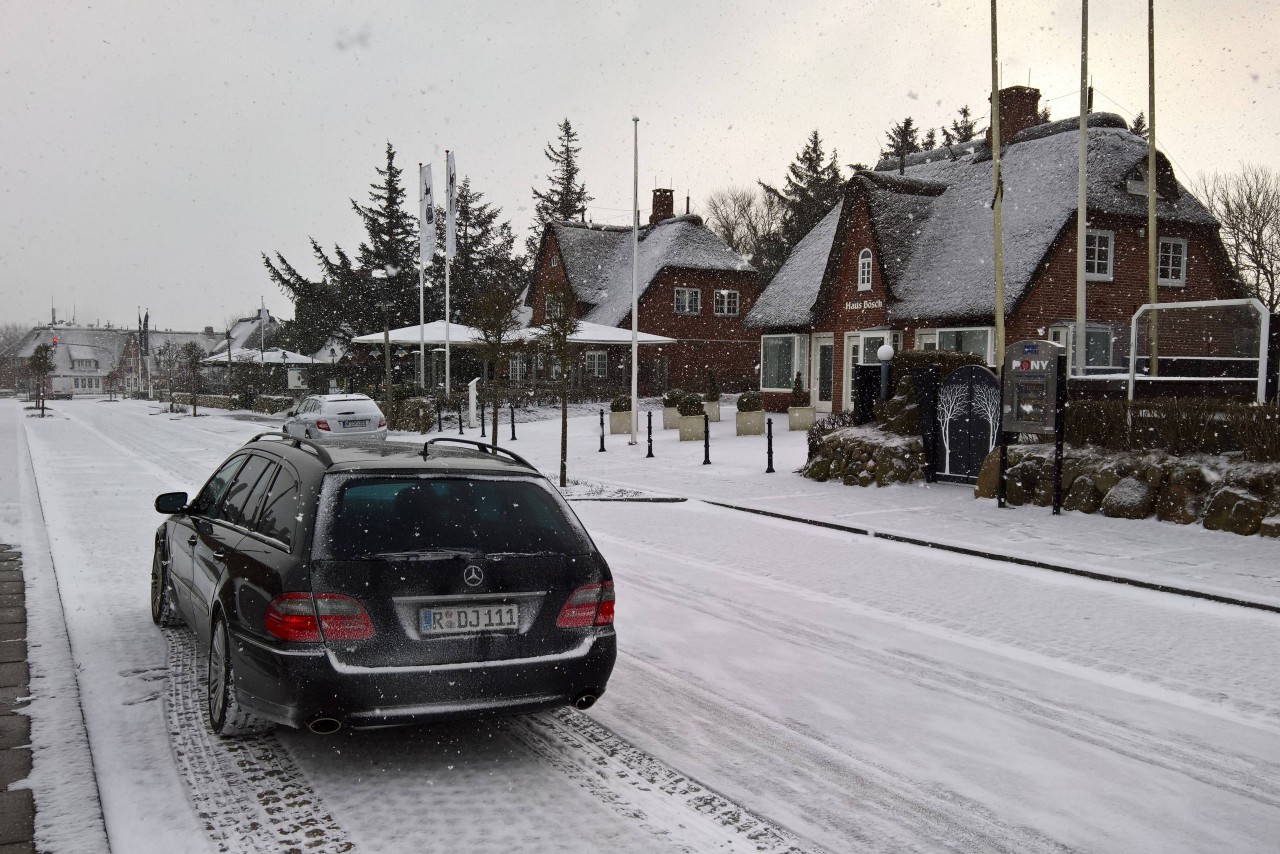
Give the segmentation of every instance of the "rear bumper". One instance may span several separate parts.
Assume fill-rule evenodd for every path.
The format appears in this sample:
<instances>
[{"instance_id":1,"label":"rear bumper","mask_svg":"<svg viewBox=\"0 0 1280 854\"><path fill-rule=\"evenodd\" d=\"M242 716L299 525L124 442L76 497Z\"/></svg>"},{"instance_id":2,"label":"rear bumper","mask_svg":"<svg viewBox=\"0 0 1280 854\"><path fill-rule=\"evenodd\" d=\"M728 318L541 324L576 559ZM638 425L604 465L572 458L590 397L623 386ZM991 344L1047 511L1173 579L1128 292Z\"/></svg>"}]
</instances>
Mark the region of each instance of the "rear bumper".
<instances>
[{"instance_id":1,"label":"rear bumper","mask_svg":"<svg viewBox=\"0 0 1280 854\"><path fill-rule=\"evenodd\" d=\"M300 728L316 717L332 717L355 729L532 712L570 704L581 695L603 695L616 658L616 635L609 631L584 637L584 643L569 654L498 662L387 669L343 667L321 649L280 651L252 639L238 637L233 650L240 703L263 718Z\"/></svg>"}]
</instances>

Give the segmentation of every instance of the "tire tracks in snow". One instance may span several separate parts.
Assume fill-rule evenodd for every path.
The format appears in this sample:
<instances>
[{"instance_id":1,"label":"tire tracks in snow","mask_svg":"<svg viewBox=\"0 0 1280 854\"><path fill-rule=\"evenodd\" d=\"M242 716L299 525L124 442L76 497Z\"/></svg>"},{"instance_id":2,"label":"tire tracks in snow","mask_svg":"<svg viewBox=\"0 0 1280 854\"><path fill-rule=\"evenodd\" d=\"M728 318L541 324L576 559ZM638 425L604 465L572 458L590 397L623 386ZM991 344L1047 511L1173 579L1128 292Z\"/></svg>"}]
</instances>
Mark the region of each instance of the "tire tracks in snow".
<instances>
[{"instance_id":1,"label":"tire tracks in snow","mask_svg":"<svg viewBox=\"0 0 1280 854\"><path fill-rule=\"evenodd\" d=\"M648 832L688 854L700 854L705 851L756 852L763 854L822 854L822 849L798 841L794 835L630 744L600 724L569 708L539 715L513 718L502 724L511 736L625 817L639 821Z\"/></svg>"},{"instance_id":2,"label":"tire tracks in snow","mask_svg":"<svg viewBox=\"0 0 1280 854\"><path fill-rule=\"evenodd\" d=\"M1035 694L1012 683L941 663L917 654L867 645L855 634L835 629L816 630L771 616L732 596L732 588L721 584L713 591L681 579L658 582L634 575L627 582L675 606L694 600L716 619L841 657L856 652L858 664L930 690L940 691L1120 755L1164 769L1269 806L1280 806L1280 765L1255 756L1231 753L1181 737L1177 740ZM900 797L919 798L947 810L962 797L934 786L918 784L901 777L888 782L893 773L877 766L875 772L852 783L855 790L881 788L871 799L897 803ZM625 653L658 692L674 692L708 712L717 704L732 706L735 702L699 685L694 676L667 673L642 657ZM794 722L775 720L757 711L740 708L747 719L771 721L774 729L792 730L788 751L802 756L802 738L808 737L845 756L857 767L870 763L825 740L820 733L802 732ZM630 550L713 571L735 573L732 568L611 534L598 536ZM995 820L994 831L986 837L994 843L1008 828L978 804L970 804L953 818L960 824L980 825ZM946 821L934 828L941 838L951 838ZM961 846L965 850L1003 850L970 843ZM1038 850L1019 842L1007 850ZM891 820L895 809L876 810ZM886 840L877 840L872 847L880 848Z\"/></svg>"},{"instance_id":3,"label":"tire tracks in snow","mask_svg":"<svg viewBox=\"0 0 1280 854\"><path fill-rule=\"evenodd\" d=\"M277 739L270 734L225 740L211 733L204 721L198 647L192 634L184 627L163 630L168 646L169 677L165 693L166 718L175 759L194 808L214 844L225 854L342 854L355 851L354 845L322 804L306 778Z\"/></svg>"}]
</instances>

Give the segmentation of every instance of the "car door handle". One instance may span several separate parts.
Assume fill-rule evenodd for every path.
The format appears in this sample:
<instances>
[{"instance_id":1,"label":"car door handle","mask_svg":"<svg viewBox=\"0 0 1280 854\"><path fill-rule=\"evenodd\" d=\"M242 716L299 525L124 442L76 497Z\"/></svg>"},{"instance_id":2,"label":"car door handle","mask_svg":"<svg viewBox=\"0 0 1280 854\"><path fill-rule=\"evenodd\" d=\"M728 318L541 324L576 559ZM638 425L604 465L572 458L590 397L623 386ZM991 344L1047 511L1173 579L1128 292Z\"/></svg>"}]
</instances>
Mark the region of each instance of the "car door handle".
<instances>
[{"instance_id":1,"label":"car door handle","mask_svg":"<svg viewBox=\"0 0 1280 854\"><path fill-rule=\"evenodd\" d=\"M198 540L198 536L193 534L189 537L187 541L190 546L194 547Z\"/></svg>"},{"instance_id":2,"label":"car door handle","mask_svg":"<svg viewBox=\"0 0 1280 854\"><path fill-rule=\"evenodd\" d=\"M212 554L215 559L220 561L224 559L226 554L225 550L221 549L216 549Z\"/></svg>"}]
</instances>

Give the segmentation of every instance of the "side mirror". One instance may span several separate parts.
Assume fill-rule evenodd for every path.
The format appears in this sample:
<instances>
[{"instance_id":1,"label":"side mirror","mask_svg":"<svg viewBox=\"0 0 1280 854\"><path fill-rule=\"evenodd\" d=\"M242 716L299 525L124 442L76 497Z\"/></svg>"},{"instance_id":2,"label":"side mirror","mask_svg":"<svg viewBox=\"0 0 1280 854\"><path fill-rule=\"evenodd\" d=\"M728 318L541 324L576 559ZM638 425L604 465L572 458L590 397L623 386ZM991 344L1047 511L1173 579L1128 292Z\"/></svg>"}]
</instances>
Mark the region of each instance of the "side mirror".
<instances>
[{"instance_id":1,"label":"side mirror","mask_svg":"<svg viewBox=\"0 0 1280 854\"><path fill-rule=\"evenodd\" d=\"M156 511L165 514L171 514L180 512L186 507L188 499L187 493L183 492L172 492L161 494L155 499L154 506Z\"/></svg>"},{"instance_id":2,"label":"side mirror","mask_svg":"<svg viewBox=\"0 0 1280 854\"><path fill-rule=\"evenodd\" d=\"M296 410L291 410L286 411L286 417L292 417L296 416Z\"/></svg>"}]
</instances>

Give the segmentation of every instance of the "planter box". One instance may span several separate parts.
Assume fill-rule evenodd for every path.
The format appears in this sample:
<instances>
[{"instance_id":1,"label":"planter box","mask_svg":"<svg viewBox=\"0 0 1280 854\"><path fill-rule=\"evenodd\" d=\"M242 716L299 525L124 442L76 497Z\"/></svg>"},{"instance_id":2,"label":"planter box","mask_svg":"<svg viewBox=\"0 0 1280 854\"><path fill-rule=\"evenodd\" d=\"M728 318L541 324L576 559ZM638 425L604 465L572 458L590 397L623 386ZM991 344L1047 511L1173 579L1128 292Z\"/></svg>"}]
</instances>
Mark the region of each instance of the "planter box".
<instances>
[{"instance_id":1,"label":"planter box","mask_svg":"<svg viewBox=\"0 0 1280 854\"><path fill-rule=\"evenodd\" d=\"M700 415L693 416L678 416L679 441L699 441L703 440L705 436L704 423L704 416Z\"/></svg>"},{"instance_id":2,"label":"planter box","mask_svg":"<svg viewBox=\"0 0 1280 854\"><path fill-rule=\"evenodd\" d=\"M677 429L679 426L679 420L680 416L676 407L663 407L662 426L663 429Z\"/></svg>"},{"instance_id":3,"label":"planter box","mask_svg":"<svg viewBox=\"0 0 1280 854\"><path fill-rule=\"evenodd\" d=\"M622 434L630 434L631 430L631 412L611 412L609 414L609 432L611 435Z\"/></svg>"},{"instance_id":4,"label":"planter box","mask_svg":"<svg viewBox=\"0 0 1280 854\"><path fill-rule=\"evenodd\" d=\"M719 422L721 419L721 403L717 401L715 402L704 402L703 405L704 412L706 412L711 422Z\"/></svg>"},{"instance_id":5,"label":"planter box","mask_svg":"<svg viewBox=\"0 0 1280 854\"><path fill-rule=\"evenodd\" d=\"M808 406L810 407L790 407L788 410L788 422L789 430L793 431L802 430L807 430L814 424L816 412L816 407Z\"/></svg>"},{"instance_id":6,"label":"planter box","mask_svg":"<svg viewBox=\"0 0 1280 854\"><path fill-rule=\"evenodd\" d=\"M736 435L740 436L747 435L763 435L765 431L765 414L762 410L754 412L736 412Z\"/></svg>"}]
</instances>

